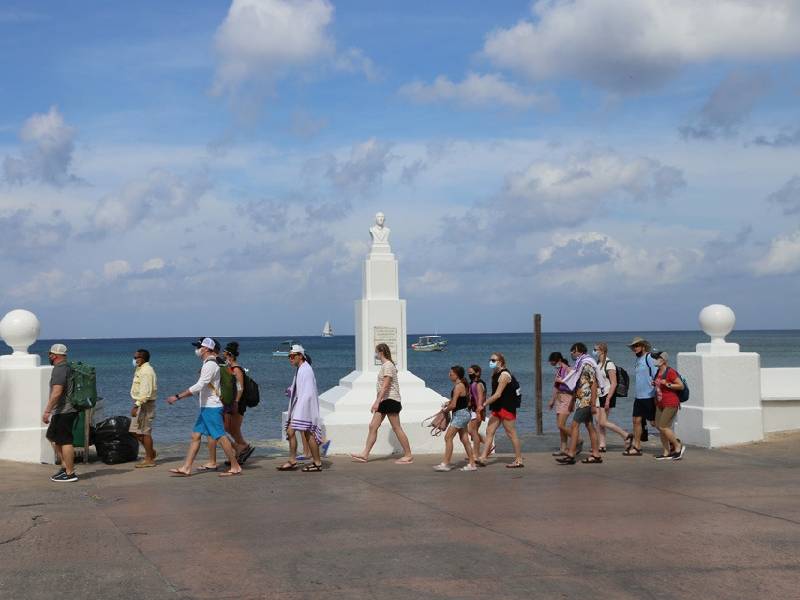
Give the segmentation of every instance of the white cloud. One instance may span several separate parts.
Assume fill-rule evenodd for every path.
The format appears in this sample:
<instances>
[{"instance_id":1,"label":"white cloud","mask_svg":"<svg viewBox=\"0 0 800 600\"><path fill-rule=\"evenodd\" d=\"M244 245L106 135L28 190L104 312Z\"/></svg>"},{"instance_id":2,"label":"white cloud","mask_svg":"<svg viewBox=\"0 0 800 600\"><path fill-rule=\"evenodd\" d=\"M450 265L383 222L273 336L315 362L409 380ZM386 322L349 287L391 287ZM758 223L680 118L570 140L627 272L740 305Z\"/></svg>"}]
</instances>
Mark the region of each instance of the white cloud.
<instances>
[{"instance_id":1,"label":"white cloud","mask_svg":"<svg viewBox=\"0 0 800 600\"><path fill-rule=\"evenodd\" d=\"M498 29L488 34L482 53L495 65L517 71L535 81L567 75L616 91L635 91L658 86L687 65L730 59L753 61L794 56L800 53L800 3L793 0L629 0L539 0L532 5L533 18L521 20L511 27Z\"/></svg>"},{"instance_id":2,"label":"white cloud","mask_svg":"<svg viewBox=\"0 0 800 600\"><path fill-rule=\"evenodd\" d=\"M453 103L467 108L506 107L517 109L540 108L548 106L552 101L547 97L521 90L518 86L505 80L501 75L491 73L483 75L470 72L462 82L454 82L444 75L440 75L430 84L418 81L407 84L400 89L400 93L418 103Z\"/></svg>"},{"instance_id":3,"label":"white cloud","mask_svg":"<svg viewBox=\"0 0 800 600\"><path fill-rule=\"evenodd\" d=\"M781 235L774 239L771 243L768 253L754 264L754 272L758 275L786 275L796 273L800 270L800 230Z\"/></svg>"},{"instance_id":4,"label":"white cloud","mask_svg":"<svg viewBox=\"0 0 800 600\"><path fill-rule=\"evenodd\" d=\"M406 288L408 292L414 295L427 297L432 295L449 294L458 291L461 287L460 281L452 274L434 269L429 269L420 275L409 278L406 283Z\"/></svg>"},{"instance_id":5,"label":"white cloud","mask_svg":"<svg viewBox=\"0 0 800 600\"><path fill-rule=\"evenodd\" d=\"M57 186L62 186L77 179L70 171L74 148L75 129L65 123L63 117L57 107L53 106L47 113L33 115L25 121L19 135L22 145L22 154L18 157L7 156L3 163L4 178L10 183L20 184L30 181L40 182Z\"/></svg>"},{"instance_id":6,"label":"white cloud","mask_svg":"<svg viewBox=\"0 0 800 600\"><path fill-rule=\"evenodd\" d=\"M59 269L54 269L34 274L31 278L17 285L11 286L7 293L12 297L29 300L37 300L41 301L42 299L55 300L62 298L69 288L66 284L67 278L65 273Z\"/></svg>"},{"instance_id":7,"label":"white cloud","mask_svg":"<svg viewBox=\"0 0 800 600\"><path fill-rule=\"evenodd\" d=\"M215 43L219 59L213 91L216 95L237 91L242 84L253 81L271 81L287 69L310 64L318 59L333 56L335 45L328 31L328 27L332 21L334 9L331 3L326 0L233 0L227 16L216 32Z\"/></svg>"},{"instance_id":8,"label":"white cloud","mask_svg":"<svg viewBox=\"0 0 800 600\"><path fill-rule=\"evenodd\" d=\"M103 273L106 279L113 280L130 273L131 269L130 264L124 260L113 260L115 261L105 262L103 269Z\"/></svg>"},{"instance_id":9,"label":"white cloud","mask_svg":"<svg viewBox=\"0 0 800 600\"><path fill-rule=\"evenodd\" d=\"M148 260L143 263L141 270L142 273L146 273L154 271L160 271L164 269L166 265L166 263L163 258L157 257Z\"/></svg>"}]
</instances>

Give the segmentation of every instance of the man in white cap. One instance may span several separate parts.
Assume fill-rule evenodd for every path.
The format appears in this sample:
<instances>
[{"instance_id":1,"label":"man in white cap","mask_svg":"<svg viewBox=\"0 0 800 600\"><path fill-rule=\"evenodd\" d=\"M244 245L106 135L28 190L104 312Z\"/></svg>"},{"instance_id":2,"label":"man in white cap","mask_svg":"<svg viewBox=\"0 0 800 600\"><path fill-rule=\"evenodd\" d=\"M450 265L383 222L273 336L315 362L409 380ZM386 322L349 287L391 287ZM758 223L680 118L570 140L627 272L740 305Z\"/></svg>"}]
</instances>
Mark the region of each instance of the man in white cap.
<instances>
[{"instance_id":1,"label":"man in white cap","mask_svg":"<svg viewBox=\"0 0 800 600\"><path fill-rule=\"evenodd\" d=\"M239 475L242 470L237 461L236 454L224 430L223 415L223 406L220 396L220 368L216 360L218 344L213 338L206 337L191 344L196 347L195 354L203 363L198 381L191 387L167 398L168 404L173 404L178 400L198 394L200 411L193 430L190 446L184 463L181 467L169 470L173 475L186 477L192 475L192 466L200 447L203 434L215 440L221 445L230 463L230 468L219 476L228 476Z\"/></svg>"},{"instance_id":2,"label":"man in white cap","mask_svg":"<svg viewBox=\"0 0 800 600\"><path fill-rule=\"evenodd\" d=\"M78 478L74 471L74 463L73 428L79 412L67 401L68 382L70 370L67 360L67 347L63 344L52 344L47 358L53 367L50 380L50 390L49 399L42 417L42 422L49 425L46 434L47 439L52 443L57 456L61 462L62 468L49 479L54 482L77 482Z\"/></svg>"},{"instance_id":3,"label":"man in white cap","mask_svg":"<svg viewBox=\"0 0 800 600\"><path fill-rule=\"evenodd\" d=\"M289 443L290 456L287 462L276 468L281 471L291 471L297 469L297 443L296 432L301 432L309 448L312 458L312 463L302 468L303 472L320 472L322 468L319 446L323 439L322 421L320 417L318 391L314 373L311 364L311 360L302 346L295 344L289 352L289 361L297 370L292 384L287 391L290 399L286 429L286 437Z\"/></svg>"}]
</instances>

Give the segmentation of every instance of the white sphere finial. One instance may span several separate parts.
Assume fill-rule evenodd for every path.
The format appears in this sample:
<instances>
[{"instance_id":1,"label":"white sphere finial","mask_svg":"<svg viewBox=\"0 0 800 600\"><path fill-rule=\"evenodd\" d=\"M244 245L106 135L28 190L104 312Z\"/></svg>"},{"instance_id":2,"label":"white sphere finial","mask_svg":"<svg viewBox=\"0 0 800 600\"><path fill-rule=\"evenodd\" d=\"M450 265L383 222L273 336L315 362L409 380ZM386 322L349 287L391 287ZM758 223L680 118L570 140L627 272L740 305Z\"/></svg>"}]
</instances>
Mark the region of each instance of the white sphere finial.
<instances>
[{"instance_id":1,"label":"white sphere finial","mask_svg":"<svg viewBox=\"0 0 800 600\"><path fill-rule=\"evenodd\" d=\"M699 319L700 324L704 332L711 337L711 344L726 344L725 339L733 330L735 325L736 319L734 311L730 307L719 304L715 304L706 307L700 312Z\"/></svg>"},{"instance_id":2,"label":"white sphere finial","mask_svg":"<svg viewBox=\"0 0 800 600\"><path fill-rule=\"evenodd\" d=\"M0 322L0 335L8 346L14 350L13 355L28 355L28 349L38 338L40 331L40 323L35 314L29 311L21 309L15 309L6 314Z\"/></svg>"}]
</instances>

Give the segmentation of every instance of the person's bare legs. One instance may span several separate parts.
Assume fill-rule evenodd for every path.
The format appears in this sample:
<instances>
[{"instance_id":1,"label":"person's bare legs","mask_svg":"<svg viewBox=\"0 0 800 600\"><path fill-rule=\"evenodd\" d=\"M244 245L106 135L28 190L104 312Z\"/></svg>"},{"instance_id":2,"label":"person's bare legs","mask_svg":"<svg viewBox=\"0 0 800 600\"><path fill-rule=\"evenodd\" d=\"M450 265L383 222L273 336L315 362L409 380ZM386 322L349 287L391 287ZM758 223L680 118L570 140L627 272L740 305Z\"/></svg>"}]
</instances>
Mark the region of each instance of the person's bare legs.
<instances>
[{"instance_id":1,"label":"person's bare legs","mask_svg":"<svg viewBox=\"0 0 800 600\"><path fill-rule=\"evenodd\" d=\"M230 428L229 432L234 441L236 452L237 450L237 455L250 447L248 443L244 438L241 429L244 417L238 411L230 415Z\"/></svg>"},{"instance_id":2,"label":"person's bare legs","mask_svg":"<svg viewBox=\"0 0 800 600\"><path fill-rule=\"evenodd\" d=\"M633 441L632 447L637 449L641 449L641 442L643 421L642 417L633 417L634 440Z\"/></svg>"},{"instance_id":3,"label":"person's bare legs","mask_svg":"<svg viewBox=\"0 0 800 600\"><path fill-rule=\"evenodd\" d=\"M480 427L481 421L477 418L471 420L468 426L468 432L471 437L473 446L473 453L475 457L480 456L480 446L485 441L483 436L480 433Z\"/></svg>"},{"instance_id":4,"label":"person's bare legs","mask_svg":"<svg viewBox=\"0 0 800 600\"><path fill-rule=\"evenodd\" d=\"M236 453L232 444L226 435L221 436L218 441L221 446L230 464L227 472L220 475L233 474L237 474L242 471L241 467L238 463Z\"/></svg>"},{"instance_id":5,"label":"person's bare legs","mask_svg":"<svg viewBox=\"0 0 800 600\"><path fill-rule=\"evenodd\" d=\"M74 472L74 447L71 443L67 445L62 445L58 446L58 453L61 457L61 464L67 474L72 475Z\"/></svg>"},{"instance_id":6,"label":"person's bare legs","mask_svg":"<svg viewBox=\"0 0 800 600\"><path fill-rule=\"evenodd\" d=\"M365 444L365 448L360 454L356 453L350 454L353 458L362 460L366 462L373 447L377 439L378 430L386 415L378 412L374 412L368 428L368 435Z\"/></svg>"},{"instance_id":7,"label":"person's bare legs","mask_svg":"<svg viewBox=\"0 0 800 600\"><path fill-rule=\"evenodd\" d=\"M468 464L472 467L475 467L475 454L474 454L468 430L465 428L460 430L459 431L459 435L466 452L468 460Z\"/></svg>"},{"instance_id":8,"label":"person's bare legs","mask_svg":"<svg viewBox=\"0 0 800 600\"><path fill-rule=\"evenodd\" d=\"M591 447L591 455L597 458L600 458L598 439L597 432L592 420L588 421L585 425L589 435Z\"/></svg>"},{"instance_id":9,"label":"person's bare legs","mask_svg":"<svg viewBox=\"0 0 800 600\"><path fill-rule=\"evenodd\" d=\"M511 441L514 450L516 463L521 464L522 462L522 458L521 443L517 434L516 427L516 420L503 419L502 423L507 435Z\"/></svg>"},{"instance_id":10,"label":"person's bare legs","mask_svg":"<svg viewBox=\"0 0 800 600\"><path fill-rule=\"evenodd\" d=\"M606 448L607 443L606 436L606 430L607 418L605 410L602 406L597 409L597 425L596 429L598 441L599 448Z\"/></svg>"},{"instance_id":11,"label":"person's bare legs","mask_svg":"<svg viewBox=\"0 0 800 600\"><path fill-rule=\"evenodd\" d=\"M153 446L153 442L152 435L148 434L134 434L145 450L145 456L142 462L144 464L155 464L155 460L156 456L155 451Z\"/></svg>"},{"instance_id":12,"label":"person's bare legs","mask_svg":"<svg viewBox=\"0 0 800 600\"><path fill-rule=\"evenodd\" d=\"M311 456L311 452L310 447L305 436L300 431L300 440L302 444L303 449L302 452L302 456L307 457Z\"/></svg>"},{"instance_id":13,"label":"person's bare legs","mask_svg":"<svg viewBox=\"0 0 800 600\"><path fill-rule=\"evenodd\" d=\"M320 449L315 437L308 431L301 432L304 443L308 448L310 452L310 456L312 457L313 464L318 465L322 464L320 453Z\"/></svg>"},{"instance_id":14,"label":"person's bare legs","mask_svg":"<svg viewBox=\"0 0 800 600\"><path fill-rule=\"evenodd\" d=\"M618 434L623 440L623 441L627 439L629 432L610 420L610 415L613 408L607 409L601 409L604 414L604 418L605 422L604 425L606 429Z\"/></svg>"},{"instance_id":15,"label":"person's bare legs","mask_svg":"<svg viewBox=\"0 0 800 600\"><path fill-rule=\"evenodd\" d=\"M570 428L569 447L567 451L569 457L575 459L577 452L577 448L579 441L580 436L579 432L580 426L574 419L571 423Z\"/></svg>"},{"instance_id":16,"label":"person's bare legs","mask_svg":"<svg viewBox=\"0 0 800 600\"><path fill-rule=\"evenodd\" d=\"M184 463L181 467L170 471L173 472L178 472L187 475L191 475L193 463L199 451L201 443L201 434L193 431L191 440Z\"/></svg>"},{"instance_id":17,"label":"person's bare legs","mask_svg":"<svg viewBox=\"0 0 800 600\"><path fill-rule=\"evenodd\" d=\"M442 462L442 464L449 465L451 464L454 447L453 441L455 437L459 432L459 430L449 425L444 437L445 445L445 450Z\"/></svg>"},{"instance_id":18,"label":"person's bare legs","mask_svg":"<svg viewBox=\"0 0 800 600\"><path fill-rule=\"evenodd\" d=\"M410 462L413 458L408 438L403 429L400 420L399 414L388 414L388 419L397 439L400 444L403 451L403 457L395 462L404 463Z\"/></svg>"},{"instance_id":19,"label":"person's bare legs","mask_svg":"<svg viewBox=\"0 0 800 600\"><path fill-rule=\"evenodd\" d=\"M570 435L570 429L567 425L567 421L569 417L569 413L559 413L557 416L557 424L560 436L560 449L562 452L566 452L568 448Z\"/></svg>"},{"instance_id":20,"label":"person's bare legs","mask_svg":"<svg viewBox=\"0 0 800 600\"><path fill-rule=\"evenodd\" d=\"M211 438L209 438L207 442L208 454L208 462L202 466L205 468L209 468L213 469L217 467L217 441Z\"/></svg>"},{"instance_id":21,"label":"person's bare legs","mask_svg":"<svg viewBox=\"0 0 800 600\"><path fill-rule=\"evenodd\" d=\"M489 420L486 431L483 454L478 458L478 462L483 464L488 460L488 456L494 443L494 438L497 430L501 424L501 420L497 416L492 415Z\"/></svg>"}]
</instances>

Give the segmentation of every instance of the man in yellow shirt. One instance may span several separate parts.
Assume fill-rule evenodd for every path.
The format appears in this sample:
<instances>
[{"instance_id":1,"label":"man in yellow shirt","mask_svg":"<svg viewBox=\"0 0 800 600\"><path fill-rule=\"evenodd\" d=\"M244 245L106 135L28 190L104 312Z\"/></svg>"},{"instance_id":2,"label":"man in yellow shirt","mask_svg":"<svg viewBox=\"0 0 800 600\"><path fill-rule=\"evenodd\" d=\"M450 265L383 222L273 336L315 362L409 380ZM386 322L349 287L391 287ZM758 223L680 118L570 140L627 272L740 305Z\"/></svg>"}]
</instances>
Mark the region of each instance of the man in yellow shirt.
<instances>
[{"instance_id":1,"label":"man in yellow shirt","mask_svg":"<svg viewBox=\"0 0 800 600\"><path fill-rule=\"evenodd\" d=\"M129 431L136 436L145 449L145 458L136 464L135 468L156 467L156 453L153 447L152 426L155 415L155 409L157 393L157 379L156 374L149 362L150 358L150 352L144 349L138 349L134 355L133 362L135 369L131 391L131 397L134 403L131 413L132 420Z\"/></svg>"}]
</instances>

